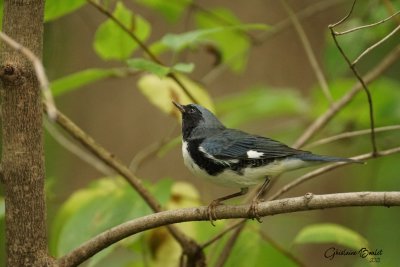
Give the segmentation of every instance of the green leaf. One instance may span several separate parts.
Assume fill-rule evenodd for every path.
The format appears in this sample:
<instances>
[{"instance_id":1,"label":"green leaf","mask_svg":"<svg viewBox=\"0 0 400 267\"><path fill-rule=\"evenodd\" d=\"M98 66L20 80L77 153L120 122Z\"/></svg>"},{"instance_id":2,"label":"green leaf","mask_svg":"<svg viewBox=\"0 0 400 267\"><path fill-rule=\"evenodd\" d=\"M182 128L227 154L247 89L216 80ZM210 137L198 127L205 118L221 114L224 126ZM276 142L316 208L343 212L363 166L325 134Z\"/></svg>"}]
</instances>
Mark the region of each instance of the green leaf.
<instances>
[{"instance_id":1,"label":"green leaf","mask_svg":"<svg viewBox=\"0 0 400 267\"><path fill-rule=\"evenodd\" d=\"M350 248L357 250L364 247L368 247L368 242L363 236L356 232L352 230L341 225L335 224L325 223L327 224L316 224L308 226L302 229L297 235L294 240L295 244L323 243L334 243Z\"/></svg>"},{"instance_id":2,"label":"green leaf","mask_svg":"<svg viewBox=\"0 0 400 267\"><path fill-rule=\"evenodd\" d=\"M109 19L102 24L98 28L95 35L94 47L97 54L104 60L112 60L110 59L122 60L128 58L133 52L133 51L139 47L137 43L123 30L115 22ZM122 2L118 2L114 11L113 14L123 25L129 29L143 42L147 39L150 34L151 27L149 23L141 17L133 14L130 10L125 7Z\"/></svg>"},{"instance_id":3,"label":"green leaf","mask_svg":"<svg viewBox=\"0 0 400 267\"><path fill-rule=\"evenodd\" d=\"M211 17L208 13L200 12L196 12L195 19L197 27L203 29L212 29L216 27L220 27L222 24L227 26L223 28L230 30L221 31L208 34L204 40L215 44L221 52L223 61L226 64L234 71L242 71L246 65L248 51L251 45L250 40L246 34L246 30L256 29L265 30L268 28L265 24L243 24L231 10L223 8L216 8L207 10L213 14Z\"/></svg>"},{"instance_id":4,"label":"green leaf","mask_svg":"<svg viewBox=\"0 0 400 267\"><path fill-rule=\"evenodd\" d=\"M256 86L254 87L242 92L225 96L217 101L217 111L224 123L230 127L236 127L245 122L262 118L274 117L295 114L299 116L301 115L298 113L304 113L309 107L297 91L285 89L273 89L263 86Z\"/></svg>"},{"instance_id":5,"label":"green leaf","mask_svg":"<svg viewBox=\"0 0 400 267\"><path fill-rule=\"evenodd\" d=\"M46 22L57 19L74 11L86 4L86 0L46 0L45 3L45 12L44 19Z\"/></svg>"},{"instance_id":6,"label":"green leaf","mask_svg":"<svg viewBox=\"0 0 400 267\"><path fill-rule=\"evenodd\" d=\"M168 67L159 64L149 60L141 58L133 58L135 59L131 59L127 60L127 62L128 66L136 70L147 71L156 75L160 77L166 76L170 71L171 69Z\"/></svg>"},{"instance_id":7,"label":"green leaf","mask_svg":"<svg viewBox=\"0 0 400 267\"><path fill-rule=\"evenodd\" d=\"M244 228L243 232L240 235L227 261L226 266L282 266L291 267L297 266L292 261L279 251L270 244L261 238L259 231L260 226L253 223ZM218 258L219 254L215 253Z\"/></svg>"},{"instance_id":8,"label":"green leaf","mask_svg":"<svg viewBox=\"0 0 400 267\"><path fill-rule=\"evenodd\" d=\"M136 0L136 2L153 9L159 12L169 21L174 22L178 20L186 9L188 5L193 1L189 0L167 0L169 1L161 0Z\"/></svg>"},{"instance_id":9,"label":"green leaf","mask_svg":"<svg viewBox=\"0 0 400 267\"><path fill-rule=\"evenodd\" d=\"M172 103L172 100L176 101L182 104L187 104L193 102L175 81L168 77L159 77L151 73L140 78L138 82L138 86L141 92L147 97L150 102L164 112L172 115L179 116L179 112ZM211 110L214 110L212 101L206 90L201 86L182 74L175 74L185 87L200 105L204 106Z\"/></svg>"},{"instance_id":10,"label":"green leaf","mask_svg":"<svg viewBox=\"0 0 400 267\"><path fill-rule=\"evenodd\" d=\"M127 65L135 70L147 71L161 77L168 75L171 71L175 71L184 73L188 73L192 72L194 68L194 64L192 63L179 63L175 64L172 68L162 65L146 59L140 58L133 58L135 59L131 59L127 60Z\"/></svg>"},{"instance_id":11,"label":"green leaf","mask_svg":"<svg viewBox=\"0 0 400 267\"><path fill-rule=\"evenodd\" d=\"M175 64L172 68L173 70L184 73L191 73L194 69L195 65L192 63L179 63Z\"/></svg>"},{"instance_id":12,"label":"green leaf","mask_svg":"<svg viewBox=\"0 0 400 267\"><path fill-rule=\"evenodd\" d=\"M54 81L50 85L54 96L59 96L63 94L77 89L81 87L100 80L111 77L120 77L124 76L128 73L125 69L119 68L111 69L107 69L91 68L65 76Z\"/></svg>"},{"instance_id":13,"label":"green leaf","mask_svg":"<svg viewBox=\"0 0 400 267\"><path fill-rule=\"evenodd\" d=\"M2 219L5 215L5 202L4 198L0 197L0 219Z\"/></svg>"},{"instance_id":14,"label":"green leaf","mask_svg":"<svg viewBox=\"0 0 400 267\"><path fill-rule=\"evenodd\" d=\"M178 52L186 48L199 44L200 42L204 42L207 38L213 34L220 34L223 32L227 32L234 31L240 29L267 29L266 25L262 24L245 24L243 25L230 26L222 27L216 27L208 29L204 29L186 32L181 34L167 34L161 39L161 43L173 50Z\"/></svg>"}]
</instances>

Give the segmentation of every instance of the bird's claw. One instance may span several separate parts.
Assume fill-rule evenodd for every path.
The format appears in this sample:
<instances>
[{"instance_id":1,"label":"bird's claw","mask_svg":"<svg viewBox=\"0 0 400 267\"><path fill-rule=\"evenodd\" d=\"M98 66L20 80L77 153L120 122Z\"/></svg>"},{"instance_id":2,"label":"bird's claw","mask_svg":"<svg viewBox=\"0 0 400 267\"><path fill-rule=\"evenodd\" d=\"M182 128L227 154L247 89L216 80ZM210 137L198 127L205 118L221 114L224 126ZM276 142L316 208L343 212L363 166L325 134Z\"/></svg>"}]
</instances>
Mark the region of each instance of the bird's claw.
<instances>
[{"instance_id":1,"label":"bird's claw","mask_svg":"<svg viewBox=\"0 0 400 267\"><path fill-rule=\"evenodd\" d=\"M208 205L207 212L210 223L214 226L215 226L214 221L218 219L217 218L215 211L215 208L220 205L222 205L222 203L218 200L214 200Z\"/></svg>"},{"instance_id":2,"label":"bird's claw","mask_svg":"<svg viewBox=\"0 0 400 267\"><path fill-rule=\"evenodd\" d=\"M258 204L264 200L258 199L254 199L251 204L248 212L249 216L252 220L256 219L259 223L263 223L262 222L261 218L258 212Z\"/></svg>"}]
</instances>

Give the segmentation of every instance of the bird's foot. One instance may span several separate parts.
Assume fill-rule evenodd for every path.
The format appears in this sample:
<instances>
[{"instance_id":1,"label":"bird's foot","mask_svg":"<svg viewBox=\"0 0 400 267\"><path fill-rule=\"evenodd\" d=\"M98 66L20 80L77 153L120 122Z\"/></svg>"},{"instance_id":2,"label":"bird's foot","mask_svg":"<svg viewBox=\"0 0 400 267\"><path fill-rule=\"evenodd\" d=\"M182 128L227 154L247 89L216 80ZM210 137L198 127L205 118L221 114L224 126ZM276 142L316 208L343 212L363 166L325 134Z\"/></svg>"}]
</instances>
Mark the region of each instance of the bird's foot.
<instances>
[{"instance_id":1,"label":"bird's foot","mask_svg":"<svg viewBox=\"0 0 400 267\"><path fill-rule=\"evenodd\" d=\"M260 217L258 209L258 204L264 200L260 199L253 199L249 209L248 212L249 216L252 220L256 219L259 223L262 223L261 217Z\"/></svg>"},{"instance_id":2,"label":"bird's foot","mask_svg":"<svg viewBox=\"0 0 400 267\"><path fill-rule=\"evenodd\" d=\"M217 200L214 200L208 205L207 212L210 223L214 226L215 226L214 221L218 219L217 218L215 211L215 208L220 205L223 205L220 200L216 199Z\"/></svg>"}]
</instances>

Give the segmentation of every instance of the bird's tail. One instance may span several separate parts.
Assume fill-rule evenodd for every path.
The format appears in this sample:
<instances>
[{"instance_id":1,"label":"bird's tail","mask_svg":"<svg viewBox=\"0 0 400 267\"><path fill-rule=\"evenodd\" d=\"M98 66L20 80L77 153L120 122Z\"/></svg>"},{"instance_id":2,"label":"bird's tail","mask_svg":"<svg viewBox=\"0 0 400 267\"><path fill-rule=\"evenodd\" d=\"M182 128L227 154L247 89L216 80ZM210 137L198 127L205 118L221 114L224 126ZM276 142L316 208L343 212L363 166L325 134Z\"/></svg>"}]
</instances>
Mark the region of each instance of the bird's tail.
<instances>
[{"instance_id":1,"label":"bird's tail","mask_svg":"<svg viewBox=\"0 0 400 267\"><path fill-rule=\"evenodd\" d=\"M354 163L365 164L365 162L358 160L351 159L332 156L318 155L310 153L303 153L305 154L301 154L297 155L298 158L305 161L316 162L347 162Z\"/></svg>"}]
</instances>

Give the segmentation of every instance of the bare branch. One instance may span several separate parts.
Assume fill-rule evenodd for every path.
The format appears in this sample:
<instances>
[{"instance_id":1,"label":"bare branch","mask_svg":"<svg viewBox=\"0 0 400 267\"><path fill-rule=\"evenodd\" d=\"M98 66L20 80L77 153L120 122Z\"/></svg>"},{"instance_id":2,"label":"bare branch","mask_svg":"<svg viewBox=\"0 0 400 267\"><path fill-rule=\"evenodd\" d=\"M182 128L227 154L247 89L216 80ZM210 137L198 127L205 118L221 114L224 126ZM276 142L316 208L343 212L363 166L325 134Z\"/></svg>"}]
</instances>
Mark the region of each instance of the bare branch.
<instances>
[{"instance_id":1,"label":"bare branch","mask_svg":"<svg viewBox=\"0 0 400 267\"><path fill-rule=\"evenodd\" d=\"M349 132L345 132L340 134L325 138L319 140L312 143L306 145L307 148L309 148L329 143L343 139L349 138L362 135L368 134L370 133L370 129L365 129L367 130L362 130ZM392 126L387 126L375 128L375 133L382 132L396 130L400 130L400 125L390 125Z\"/></svg>"},{"instance_id":2,"label":"bare branch","mask_svg":"<svg viewBox=\"0 0 400 267\"><path fill-rule=\"evenodd\" d=\"M41 61L34 53L14 40L6 34L0 30L0 39L1 39L10 46L17 51L21 52L32 64L34 68L37 78L38 79L43 96L45 105L47 106L48 114L49 118L53 121L56 119L57 111L53 97L49 86L49 82L45 72L45 70Z\"/></svg>"},{"instance_id":3,"label":"bare branch","mask_svg":"<svg viewBox=\"0 0 400 267\"><path fill-rule=\"evenodd\" d=\"M285 0L280 0L281 3L285 9L289 16L290 20L291 20L298 35L305 51L306 55L315 74L322 90L329 103L332 104L333 98L330 92L328 84L324 74L320 66L319 65L314 52L312 48L308 38L301 24L292 9Z\"/></svg>"},{"instance_id":4,"label":"bare branch","mask_svg":"<svg viewBox=\"0 0 400 267\"><path fill-rule=\"evenodd\" d=\"M190 208L160 212L132 220L112 228L86 242L58 260L60 267L76 266L105 248L125 238L144 231L162 226L183 222L194 221L209 221L207 211L207 207L203 206L204 207ZM308 194L304 196L264 202L260 203L258 208L260 216L266 216L312 210L343 207L374 206L390 207L393 206L400 206L400 192L352 192L350 193L343 193L319 195ZM216 208L216 216L221 219L244 218L249 218L248 210L250 205L245 205L233 206L223 205Z\"/></svg>"},{"instance_id":5,"label":"bare branch","mask_svg":"<svg viewBox=\"0 0 400 267\"><path fill-rule=\"evenodd\" d=\"M270 201L276 199L283 194L297 186L311 179L329 171L352 163L347 162L338 162L340 163L335 163L315 170L308 173L296 179L282 188L269 198ZM353 157L351 159L360 160L365 160L377 157L390 155L400 152L400 147L396 147L388 150L378 151L377 154L369 153Z\"/></svg>"},{"instance_id":6,"label":"bare branch","mask_svg":"<svg viewBox=\"0 0 400 267\"><path fill-rule=\"evenodd\" d=\"M370 24L357 27L341 32L336 32L335 30L335 35L342 35L346 34L363 29L376 26L383 23L400 14L400 11L398 11L396 12L390 16L380 21Z\"/></svg>"}]
</instances>

